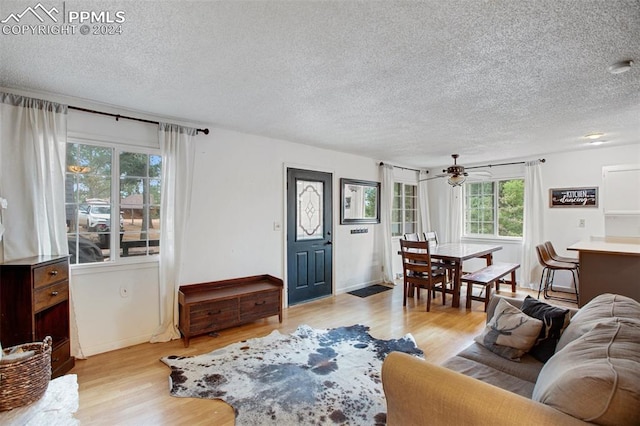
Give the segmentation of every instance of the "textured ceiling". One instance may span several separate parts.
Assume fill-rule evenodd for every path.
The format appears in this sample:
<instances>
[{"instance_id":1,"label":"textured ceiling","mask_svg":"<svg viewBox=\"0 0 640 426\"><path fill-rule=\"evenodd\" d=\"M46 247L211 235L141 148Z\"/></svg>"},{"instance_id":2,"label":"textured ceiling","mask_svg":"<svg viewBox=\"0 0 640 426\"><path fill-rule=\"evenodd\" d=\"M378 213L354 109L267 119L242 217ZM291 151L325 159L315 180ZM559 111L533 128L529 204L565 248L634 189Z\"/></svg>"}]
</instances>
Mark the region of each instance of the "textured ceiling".
<instances>
[{"instance_id":1,"label":"textured ceiling","mask_svg":"<svg viewBox=\"0 0 640 426\"><path fill-rule=\"evenodd\" d=\"M640 143L640 0L530 0L334 1L104 2L42 0L42 5L66 10L125 11L122 35L0 35L0 86L74 96L129 109L357 154L412 168L449 164L451 152L461 154L460 164L538 156L545 153L585 148L585 133L604 132L609 145ZM37 2L0 0L0 21ZM636 59L636 66L624 74L609 74L608 65L624 59ZM39 23L26 14L20 23Z\"/></svg>"}]
</instances>

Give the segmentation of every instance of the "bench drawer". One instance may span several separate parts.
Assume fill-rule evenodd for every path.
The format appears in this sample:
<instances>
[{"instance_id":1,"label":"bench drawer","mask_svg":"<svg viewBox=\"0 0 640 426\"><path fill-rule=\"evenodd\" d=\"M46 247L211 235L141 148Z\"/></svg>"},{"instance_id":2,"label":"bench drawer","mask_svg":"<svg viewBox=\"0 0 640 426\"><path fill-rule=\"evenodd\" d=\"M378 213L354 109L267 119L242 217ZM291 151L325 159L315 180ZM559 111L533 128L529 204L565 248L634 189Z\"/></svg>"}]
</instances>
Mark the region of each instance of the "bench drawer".
<instances>
[{"instance_id":1,"label":"bench drawer","mask_svg":"<svg viewBox=\"0 0 640 426\"><path fill-rule=\"evenodd\" d=\"M279 314L280 310L280 302L279 291L273 291L269 292L264 292L242 296L240 299L240 320L244 322L262 318L273 315Z\"/></svg>"},{"instance_id":2,"label":"bench drawer","mask_svg":"<svg viewBox=\"0 0 640 426\"><path fill-rule=\"evenodd\" d=\"M229 300L213 301L190 306L190 316L189 332L192 334L202 333L232 326L237 324L238 320L238 299L231 299Z\"/></svg>"}]
</instances>

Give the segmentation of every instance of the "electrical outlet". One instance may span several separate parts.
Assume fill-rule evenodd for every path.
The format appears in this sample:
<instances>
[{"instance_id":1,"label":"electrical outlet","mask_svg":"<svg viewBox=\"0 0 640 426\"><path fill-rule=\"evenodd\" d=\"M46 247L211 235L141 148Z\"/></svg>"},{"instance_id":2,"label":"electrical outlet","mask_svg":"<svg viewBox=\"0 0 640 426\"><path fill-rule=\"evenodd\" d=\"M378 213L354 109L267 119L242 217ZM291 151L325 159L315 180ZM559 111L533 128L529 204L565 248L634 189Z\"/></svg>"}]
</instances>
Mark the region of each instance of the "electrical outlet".
<instances>
[{"instance_id":1,"label":"electrical outlet","mask_svg":"<svg viewBox=\"0 0 640 426\"><path fill-rule=\"evenodd\" d=\"M585 228L585 223L586 223L585 219L581 218L583 219L579 219L578 226L580 228Z\"/></svg>"},{"instance_id":2,"label":"electrical outlet","mask_svg":"<svg viewBox=\"0 0 640 426\"><path fill-rule=\"evenodd\" d=\"M280 222L275 221L274 223L273 221L273 230L275 231L279 231L281 230L281 226Z\"/></svg>"}]
</instances>

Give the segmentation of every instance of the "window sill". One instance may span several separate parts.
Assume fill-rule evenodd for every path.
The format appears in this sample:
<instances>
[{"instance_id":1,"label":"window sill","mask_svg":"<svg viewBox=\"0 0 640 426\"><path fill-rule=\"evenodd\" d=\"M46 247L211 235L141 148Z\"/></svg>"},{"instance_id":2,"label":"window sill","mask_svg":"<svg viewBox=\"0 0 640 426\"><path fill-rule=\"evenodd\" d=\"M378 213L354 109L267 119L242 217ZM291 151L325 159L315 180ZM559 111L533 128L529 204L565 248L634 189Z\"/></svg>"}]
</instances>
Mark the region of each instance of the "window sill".
<instances>
[{"instance_id":1,"label":"window sill","mask_svg":"<svg viewBox=\"0 0 640 426\"><path fill-rule=\"evenodd\" d=\"M159 264L159 256L149 256L151 257L139 258L132 260L128 258L122 258L116 261L109 261L101 263L71 264L70 267L73 275L85 275L101 273L106 273L116 271L131 270L148 269L157 268Z\"/></svg>"},{"instance_id":2,"label":"window sill","mask_svg":"<svg viewBox=\"0 0 640 426\"><path fill-rule=\"evenodd\" d=\"M505 244L518 245L522 244L523 240L521 237L508 237L486 236L463 236L461 239L462 242L484 242Z\"/></svg>"}]
</instances>

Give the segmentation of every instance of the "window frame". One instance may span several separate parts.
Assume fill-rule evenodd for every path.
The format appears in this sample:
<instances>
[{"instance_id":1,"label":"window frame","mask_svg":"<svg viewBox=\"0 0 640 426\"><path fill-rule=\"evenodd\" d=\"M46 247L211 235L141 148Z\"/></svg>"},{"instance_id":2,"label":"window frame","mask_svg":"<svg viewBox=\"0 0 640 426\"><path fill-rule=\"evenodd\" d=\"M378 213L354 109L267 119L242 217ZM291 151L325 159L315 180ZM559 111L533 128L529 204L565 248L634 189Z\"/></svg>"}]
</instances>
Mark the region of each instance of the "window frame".
<instances>
[{"instance_id":1,"label":"window frame","mask_svg":"<svg viewBox=\"0 0 640 426\"><path fill-rule=\"evenodd\" d=\"M111 200L112 212L118 212L118 214L111 214L109 258L103 262L81 263L70 263L70 267L74 270L108 268L121 266L151 263L158 264L160 260L160 252L151 255L129 256L125 257L121 256L117 241L119 241L120 226L119 221L121 208L120 189L120 153L125 152L138 154L162 156L159 147L143 146L137 146L126 143L107 140L68 135L66 147L73 144L80 144L110 149L112 154L111 165ZM66 181L67 165L65 159L65 179ZM81 234L77 225L76 234ZM160 199L157 204L160 206ZM67 231L66 235L71 234Z\"/></svg>"},{"instance_id":2,"label":"window frame","mask_svg":"<svg viewBox=\"0 0 640 426\"><path fill-rule=\"evenodd\" d=\"M521 180L524 186L525 180L524 176L501 176L488 179L467 180L463 185L462 204L462 228L463 226L462 238L466 239L483 240L523 241L524 236L524 210L525 196L523 192L522 236L502 236L498 234L500 229L499 222L500 218L499 197L499 183L504 181ZM483 183L493 183L493 202L494 216L493 220L494 230L494 234L473 234L468 232L466 215L468 210L467 206L468 184L481 184Z\"/></svg>"},{"instance_id":3,"label":"window frame","mask_svg":"<svg viewBox=\"0 0 640 426\"><path fill-rule=\"evenodd\" d=\"M401 181L394 181L393 199L391 209L391 234L392 238L402 238L406 231L406 223L415 223L415 232L419 232L419 187L418 183ZM406 222L406 212L408 211L406 208L406 193L405 186L411 186L415 187L415 222ZM401 185L401 208L399 209L401 217L401 222L397 222L393 221L393 214L396 209L394 208L394 204L396 196L395 191L395 186L399 184ZM399 223L401 224L401 234L394 234L392 226Z\"/></svg>"}]
</instances>

